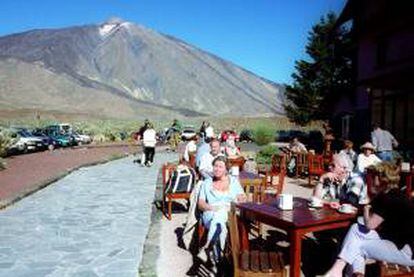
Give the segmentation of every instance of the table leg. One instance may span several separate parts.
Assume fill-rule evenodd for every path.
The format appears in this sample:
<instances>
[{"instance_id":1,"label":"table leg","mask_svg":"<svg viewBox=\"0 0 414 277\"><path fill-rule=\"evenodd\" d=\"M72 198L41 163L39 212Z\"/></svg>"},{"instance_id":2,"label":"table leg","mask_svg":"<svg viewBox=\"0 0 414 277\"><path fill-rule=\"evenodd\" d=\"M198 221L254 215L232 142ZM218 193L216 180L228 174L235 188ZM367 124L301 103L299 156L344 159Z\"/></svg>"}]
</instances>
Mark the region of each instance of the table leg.
<instances>
[{"instance_id":1,"label":"table leg","mask_svg":"<svg viewBox=\"0 0 414 277\"><path fill-rule=\"evenodd\" d=\"M411 172L406 175L406 191L408 198L411 198L412 186L412 174Z\"/></svg>"},{"instance_id":2,"label":"table leg","mask_svg":"<svg viewBox=\"0 0 414 277\"><path fill-rule=\"evenodd\" d=\"M292 230L290 233L290 277L300 277L300 273L301 271L300 267L301 261L301 249L302 233L297 230Z\"/></svg>"},{"instance_id":3,"label":"table leg","mask_svg":"<svg viewBox=\"0 0 414 277\"><path fill-rule=\"evenodd\" d=\"M248 224L246 219L244 219L243 221L241 217L238 217L238 224L240 239L241 247L241 251L248 251L249 249L248 232L248 228L247 224Z\"/></svg>"}]
</instances>

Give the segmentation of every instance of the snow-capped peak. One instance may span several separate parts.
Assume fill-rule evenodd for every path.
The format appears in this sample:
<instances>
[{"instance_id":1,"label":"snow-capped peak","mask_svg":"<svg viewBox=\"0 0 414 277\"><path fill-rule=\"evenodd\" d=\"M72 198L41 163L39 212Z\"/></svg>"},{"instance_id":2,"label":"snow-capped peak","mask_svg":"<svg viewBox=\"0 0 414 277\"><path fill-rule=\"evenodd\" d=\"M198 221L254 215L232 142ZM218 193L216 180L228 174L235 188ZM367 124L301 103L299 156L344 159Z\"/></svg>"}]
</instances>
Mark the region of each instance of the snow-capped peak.
<instances>
[{"instance_id":1,"label":"snow-capped peak","mask_svg":"<svg viewBox=\"0 0 414 277\"><path fill-rule=\"evenodd\" d=\"M120 27L124 27L128 28L131 24L130 22L123 21L122 19L118 18L111 18L106 22L99 26L99 32L101 36L106 36L113 32L115 30Z\"/></svg>"}]
</instances>

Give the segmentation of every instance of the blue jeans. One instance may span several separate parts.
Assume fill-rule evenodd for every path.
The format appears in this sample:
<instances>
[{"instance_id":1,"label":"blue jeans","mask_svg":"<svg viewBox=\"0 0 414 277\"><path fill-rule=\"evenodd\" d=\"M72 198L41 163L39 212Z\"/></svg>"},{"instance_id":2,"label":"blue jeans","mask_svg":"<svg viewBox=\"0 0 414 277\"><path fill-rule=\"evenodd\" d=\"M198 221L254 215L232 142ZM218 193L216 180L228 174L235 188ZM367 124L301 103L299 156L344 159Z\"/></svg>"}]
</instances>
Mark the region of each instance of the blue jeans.
<instances>
[{"instance_id":1,"label":"blue jeans","mask_svg":"<svg viewBox=\"0 0 414 277\"><path fill-rule=\"evenodd\" d=\"M398 249L396 245L392 242L387 240L381 239L375 230L369 230L365 227L358 224L353 224L349 230L343 242L342 248L339 257L346 262L351 265L354 273L365 273L365 263L366 259L371 259L408 266L414 266L414 261L412 257L412 250L409 245L405 245L402 249Z\"/></svg>"},{"instance_id":2,"label":"blue jeans","mask_svg":"<svg viewBox=\"0 0 414 277\"><path fill-rule=\"evenodd\" d=\"M383 161L392 161L393 159L393 152L391 151L380 151L382 152L377 152L377 156Z\"/></svg>"}]
</instances>

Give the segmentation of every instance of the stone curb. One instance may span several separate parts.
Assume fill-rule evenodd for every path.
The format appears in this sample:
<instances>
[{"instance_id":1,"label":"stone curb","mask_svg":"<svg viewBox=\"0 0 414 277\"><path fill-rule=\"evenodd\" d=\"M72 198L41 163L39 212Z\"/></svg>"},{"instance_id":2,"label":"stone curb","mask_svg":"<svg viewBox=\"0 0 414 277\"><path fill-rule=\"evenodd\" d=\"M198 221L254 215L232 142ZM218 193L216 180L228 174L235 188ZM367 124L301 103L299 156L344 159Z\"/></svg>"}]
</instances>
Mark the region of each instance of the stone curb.
<instances>
[{"instance_id":1,"label":"stone curb","mask_svg":"<svg viewBox=\"0 0 414 277\"><path fill-rule=\"evenodd\" d=\"M160 230L161 226L162 214L157 207L156 203L161 197L161 181L161 168L157 180L156 187L154 193L154 199L152 204L152 208L151 212L149 229L145 240L142 258L141 262L138 269L138 276L145 277L150 277L157 276L157 261L160 254Z\"/></svg>"}]
</instances>

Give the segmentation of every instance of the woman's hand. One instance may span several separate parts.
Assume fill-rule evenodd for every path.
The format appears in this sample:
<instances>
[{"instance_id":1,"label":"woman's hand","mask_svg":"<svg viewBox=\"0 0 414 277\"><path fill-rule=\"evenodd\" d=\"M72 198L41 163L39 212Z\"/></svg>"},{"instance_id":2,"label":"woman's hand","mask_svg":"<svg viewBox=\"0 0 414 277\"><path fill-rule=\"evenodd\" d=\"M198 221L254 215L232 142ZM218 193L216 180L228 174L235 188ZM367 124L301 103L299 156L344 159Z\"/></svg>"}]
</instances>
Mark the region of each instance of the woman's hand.
<instances>
[{"instance_id":1,"label":"woman's hand","mask_svg":"<svg viewBox=\"0 0 414 277\"><path fill-rule=\"evenodd\" d=\"M338 209L341 205L340 202L334 201L333 201L329 203L330 208L334 209Z\"/></svg>"},{"instance_id":2,"label":"woman's hand","mask_svg":"<svg viewBox=\"0 0 414 277\"><path fill-rule=\"evenodd\" d=\"M236 202L241 203L246 202L247 200L247 196L244 194L240 194L236 196Z\"/></svg>"}]
</instances>

